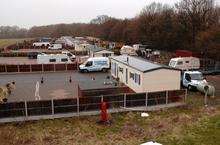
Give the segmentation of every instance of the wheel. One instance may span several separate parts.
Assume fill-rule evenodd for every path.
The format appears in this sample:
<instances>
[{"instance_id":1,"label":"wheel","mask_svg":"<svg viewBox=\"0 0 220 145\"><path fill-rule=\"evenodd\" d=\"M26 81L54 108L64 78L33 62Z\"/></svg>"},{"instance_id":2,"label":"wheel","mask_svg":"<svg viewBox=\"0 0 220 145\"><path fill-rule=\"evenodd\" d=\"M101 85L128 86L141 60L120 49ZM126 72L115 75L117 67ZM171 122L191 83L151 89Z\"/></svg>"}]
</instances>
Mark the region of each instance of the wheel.
<instances>
[{"instance_id":1,"label":"wheel","mask_svg":"<svg viewBox=\"0 0 220 145\"><path fill-rule=\"evenodd\" d=\"M188 90L192 91L193 90L193 86L189 85L188 86Z\"/></svg>"},{"instance_id":2,"label":"wheel","mask_svg":"<svg viewBox=\"0 0 220 145\"><path fill-rule=\"evenodd\" d=\"M87 73L90 72L86 69L82 71L85 73Z\"/></svg>"}]
</instances>

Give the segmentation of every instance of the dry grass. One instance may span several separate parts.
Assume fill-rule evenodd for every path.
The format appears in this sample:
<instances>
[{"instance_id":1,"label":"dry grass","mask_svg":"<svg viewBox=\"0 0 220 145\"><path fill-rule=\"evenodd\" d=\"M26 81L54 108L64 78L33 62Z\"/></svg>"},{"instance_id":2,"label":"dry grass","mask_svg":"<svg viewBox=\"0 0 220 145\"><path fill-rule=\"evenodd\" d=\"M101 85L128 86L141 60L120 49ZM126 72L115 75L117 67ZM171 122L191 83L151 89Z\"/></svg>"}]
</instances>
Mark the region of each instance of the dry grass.
<instances>
[{"instance_id":1,"label":"dry grass","mask_svg":"<svg viewBox=\"0 0 220 145\"><path fill-rule=\"evenodd\" d=\"M189 98L190 105L184 107L158 111L150 113L150 117L146 118L140 118L140 112L132 112L117 114L112 114L111 119L112 117L113 124L108 126L103 126L96 123L99 119L99 116L84 117L52 120L44 120L33 122L6 124L0 125L0 136L1 144L8 145L52 145L50 144L57 145L78 144L95 145L93 144L102 145L116 144L119 145L133 145L152 140L165 144L203 144L212 145L215 141L219 141L218 137L220 134L220 110L219 106L205 108L201 106L202 100L199 94L195 94ZM191 104L196 101L197 103Z\"/></svg>"},{"instance_id":2,"label":"dry grass","mask_svg":"<svg viewBox=\"0 0 220 145\"><path fill-rule=\"evenodd\" d=\"M31 40L31 38L26 38L24 39L0 39L0 49L8 46L11 45L18 43L20 43L24 41L25 40Z\"/></svg>"}]
</instances>

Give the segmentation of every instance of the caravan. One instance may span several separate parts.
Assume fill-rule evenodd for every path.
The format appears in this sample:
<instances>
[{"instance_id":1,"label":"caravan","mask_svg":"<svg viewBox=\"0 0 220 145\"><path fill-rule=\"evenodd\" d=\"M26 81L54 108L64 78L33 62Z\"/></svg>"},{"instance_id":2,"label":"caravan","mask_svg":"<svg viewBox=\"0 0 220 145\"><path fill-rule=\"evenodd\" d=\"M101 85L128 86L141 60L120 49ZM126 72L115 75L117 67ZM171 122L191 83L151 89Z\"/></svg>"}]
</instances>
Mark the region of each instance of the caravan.
<instances>
[{"instance_id":1,"label":"caravan","mask_svg":"<svg viewBox=\"0 0 220 145\"><path fill-rule=\"evenodd\" d=\"M183 70L198 70L200 67L200 59L195 57L180 57L176 58L172 58L169 63L169 66L175 68Z\"/></svg>"},{"instance_id":2,"label":"caravan","mask_svg":"<svg viewBox=\"0 0 220 145\"><path fill-rule=\"evenodd\" d=\"M37 59L37 63L40 64L44 64L59 63L70 63L72 62L69 57L65 54L47 54L41 53L43 54L38 54Z\"/></svg>"}]
</instances>

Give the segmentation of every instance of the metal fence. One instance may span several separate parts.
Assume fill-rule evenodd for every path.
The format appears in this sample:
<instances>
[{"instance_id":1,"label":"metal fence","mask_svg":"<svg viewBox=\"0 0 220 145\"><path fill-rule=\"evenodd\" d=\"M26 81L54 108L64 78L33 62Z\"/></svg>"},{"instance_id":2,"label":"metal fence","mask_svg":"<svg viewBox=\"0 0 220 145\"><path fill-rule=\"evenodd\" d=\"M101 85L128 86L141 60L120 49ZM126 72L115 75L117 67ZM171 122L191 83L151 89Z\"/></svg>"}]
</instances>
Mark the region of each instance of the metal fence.
<instances>
[{"instance_id":1,"label":"metal fence","mask_svg":"<svg viewBox=\"0 0 220 145\"><path fill-rule=\"evenodd\" d=\"M38 116L38 120L39 119L43 118L39 116L49 116L49 118L59 118L64 117L60 114L69 114L71 118L71 116L76 116L87 113L87 115L92 115L91 112L96 110L96 114L99 112L100 108L101 101L105 101L108 105L110 110L118 109L123 108L127 108L146 107L144 108L152 107L156 107L162 105L165 107L170 104L180 103L184 104L187 94L187 90L176 90L174 91L155 92L149 93L139 93L125 94L109 95L93 97L88 97L68 99L54 100L30 101L19 102L0 104L0 122L8 122L30 120L35 120L33 116Z\"/></svg>"},{"instance_id":2,"label":"metal fence","mask_svg":"<svg viewBox=\"0 0 220 145\"><path fill-rule=\"evenodd\" d=\"M7 73L24 72L49 72L62 71L77 70L78 66L78 63L69 63L65 64L31 64L15 65L0 65L0 73Z\"/></svg>"}]
</instances>

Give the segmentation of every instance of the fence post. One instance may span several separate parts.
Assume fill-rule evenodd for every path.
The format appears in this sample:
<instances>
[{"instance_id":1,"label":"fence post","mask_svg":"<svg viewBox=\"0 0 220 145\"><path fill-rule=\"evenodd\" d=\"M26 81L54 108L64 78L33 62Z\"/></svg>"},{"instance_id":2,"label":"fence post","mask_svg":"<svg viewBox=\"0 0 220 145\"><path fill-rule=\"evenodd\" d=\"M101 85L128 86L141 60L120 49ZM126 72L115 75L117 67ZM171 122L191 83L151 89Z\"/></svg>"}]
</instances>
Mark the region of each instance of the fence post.
<instances>
[{"instance_id":1,"label":"fence post","mask_svg":"<svg viewBox=\"0 0 220 145\"><path fill-rule=\"evenodd\" d=\"M23 102L25 103L25 116L28 117L28 113L27 106L27 101Z\"/></svg>"},{"instance_id":2,"label":"fence post","mask_svg":"<svg viewBox=\"0 0 220 145\"><path fill-rule=\"evenodd\" d=\"M65 68L67 72L67 63L65 63Z\"/></svg>"},{"instance_id":3,"label":"fence post","mask_svg":"<svg viewBox=\"0 0 220 145\"><path fill-rule=\"evenodd\" d=\"M79 101L79 97L77 97L77 111L78 117L80 115L79 112L79 104L80 106Z\"/></svg>"},{"instance_id":4,"label":"fence post","mask_svg":"<svg viewBox=\"0 0 220 145\"><path fill-rule=\"evenodd\" d=\"M101 96L101 102L103 102L104 101L103 96L102 94Z\"/></svg>"},{"instance_id":5,"label":"fence post","mask_svg":"<svg viewBox=\"0 0 220 145\"><path fill-rule=\"evenodd\" d=\"M44 72L44 65L42 64L41 63L42 67L42 72Z\"/></svg>"},{"instance_id":6,"label":"fence post","mask_svg":"<svg viewBox=\"0 0 220 145\"><path fill-rule=\"evenodd\" d=\"M57 65L53 64L54 68L54 73L56 70L56 66Z\"/></svg>"},{"instance_id":7,"label":"fence post","mask_svg":"<svg viewBox=\"0 0 220 145\"><path fill-rule=\"evenodd\" d=\"M20 72L20 65L18 63L17 68L18 72Z\"/></svg>"},{"instance_id":8,"label":"fence post","mask_svg":"<svg viewBox=\"0 0 220 145\"><path fill-rule=\"evenodd\" d=\"M30 72L32 72L32 65L30 63Z\"/></svg>"},{"instance_id":9,"label":"fence post","mask_svg":"<svg viewBox=\"0 0 220 145\"><path fill-rule=\"evenodd\" d=\"M166 91L166 104L168 104L168 91Z\"/></svg>"},{"instance_id":10,"label":"fence post","mask_svg":"<svg viewBox=\"0 0 220 145\"><path fill-rule=\"evenodd\" d=\"M52 108L51 107L52 111L52 115L54 115L54 100L52 98L51 102L51 106Z\"/></svg>"},{"instance_id":11,"label":"fence post","mask_svg":"<svg viewBox=\"0 0 220 145\"><path fill-rule=\"evenodd\" d=\"M126 92L124 95L124 108L126 108Z\"/></svg>"},{"instance_id":12,"label":"fence post","mask_svg":"<svg viewBox=\"0 0 220 145\"><path fill-rule=\"evenodd\" d=\"M146 97L145 104L146 108L148 105L148 93L146 93Z\"/></svg>"},{"instance_id":13,"label":"fence post","mask_svg":"<svg viewBox=\"0 0 220 145\"><path fill-rule=\"evenodd\" d=\"M187 98L188 92L188 90L186 88L185 91L184 101L185 103Z\"/></svg>"},{"instance_id":14,"label":"fence post","mask_svg":"<svg viewBox=\"0 0 220 145\"><path fill-rule=\"evenodd\" d=\"M7 72L7 67L5 63L5 72Z\"/></svg>"}]
</instances>

